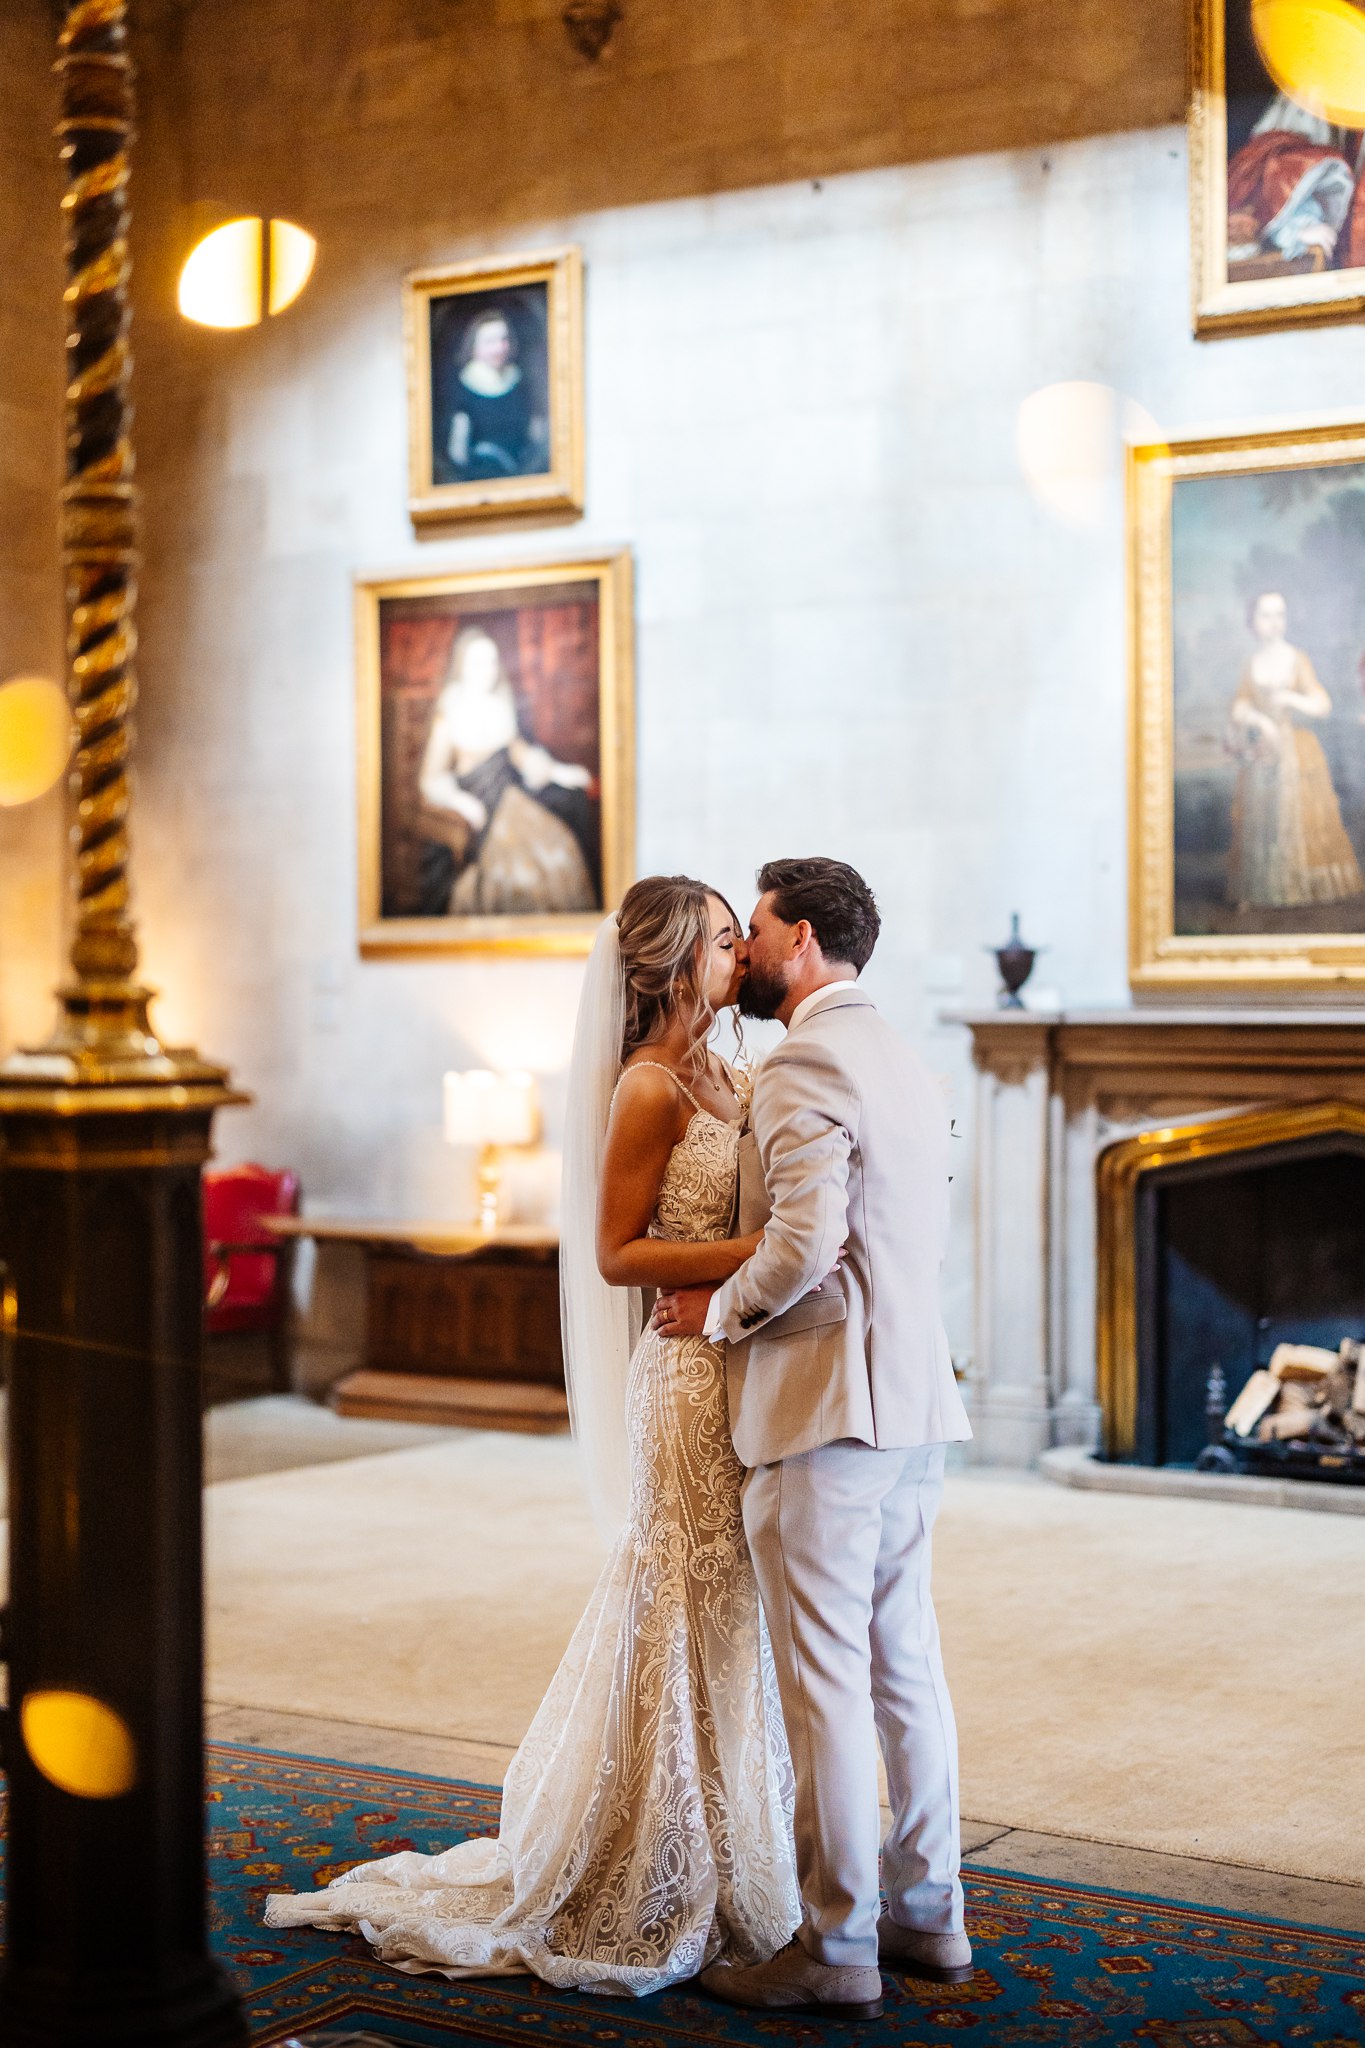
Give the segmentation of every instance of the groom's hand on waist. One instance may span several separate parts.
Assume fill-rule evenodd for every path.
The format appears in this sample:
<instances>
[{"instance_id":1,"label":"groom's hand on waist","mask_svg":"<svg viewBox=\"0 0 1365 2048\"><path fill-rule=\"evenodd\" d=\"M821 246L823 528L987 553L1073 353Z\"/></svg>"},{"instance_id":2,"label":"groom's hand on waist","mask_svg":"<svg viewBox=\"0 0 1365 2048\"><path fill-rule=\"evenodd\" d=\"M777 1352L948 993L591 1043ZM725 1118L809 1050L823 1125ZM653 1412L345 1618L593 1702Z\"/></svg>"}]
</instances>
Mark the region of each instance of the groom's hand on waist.
<instances>
[{"instance_id":1,"label":"groom's hand on waist","mask_svg":"<svg viewBox=\"0 0 1365 2048\"><path fill-rule=\"evenodd\" d=\"M660 1291L652 1315L652 1328L661 1335L672 1338L705 1335L708 1312L714 1291L706 1285Z\"/></svg>"}]
</instances>

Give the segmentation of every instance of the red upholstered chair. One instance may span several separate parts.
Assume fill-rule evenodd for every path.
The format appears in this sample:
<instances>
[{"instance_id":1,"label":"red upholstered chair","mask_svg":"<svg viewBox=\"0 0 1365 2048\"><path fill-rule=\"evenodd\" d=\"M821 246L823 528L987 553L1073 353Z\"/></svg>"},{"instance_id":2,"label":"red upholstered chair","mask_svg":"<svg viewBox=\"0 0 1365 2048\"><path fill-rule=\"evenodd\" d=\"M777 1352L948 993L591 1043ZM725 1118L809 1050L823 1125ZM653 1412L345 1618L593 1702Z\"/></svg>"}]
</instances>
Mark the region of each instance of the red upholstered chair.
<instances>
[{"instance_id":1,"label":"red upholstered chair","mask_svg":"<svg viewBox=\"0 0 1365 2048\"><path fill-rule=\"evenodd\" d=\"M255 1164L245 1164L224 1170L207 1172L202 1177L205 1262L206 1333L263 1333L269 1340L272 1387L285 1388L289 1385L288 1321L295 1240L274 1235L261 1219L299 1213L300 1187L297 1175L287 1170L275 1172Z\"/></svg>"}]
</instances>

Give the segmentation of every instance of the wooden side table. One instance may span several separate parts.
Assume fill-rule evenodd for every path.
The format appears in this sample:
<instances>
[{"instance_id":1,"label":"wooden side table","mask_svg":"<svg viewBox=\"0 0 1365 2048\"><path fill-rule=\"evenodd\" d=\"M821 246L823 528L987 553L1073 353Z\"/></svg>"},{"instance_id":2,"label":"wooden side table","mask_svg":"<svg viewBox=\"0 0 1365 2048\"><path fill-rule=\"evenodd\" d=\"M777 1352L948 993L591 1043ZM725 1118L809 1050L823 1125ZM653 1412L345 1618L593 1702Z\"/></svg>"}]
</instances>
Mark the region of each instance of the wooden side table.
<instances>
[{"instance_id":1,"label":"wooden side table","mask_svg":"<svg viewBox=\"0 0 1365 2048\"><path fill-rule=\"evenodd\" d=\"M332 1404L344 1415L545 1433L568 1427L559 1317L559 1242L554 1232L509 1226L486 1234L471 1226L304 1217L272 1219L271 1228L284 1235L351 1244L363 1250L366 1263L365 1365L336 1383Z\"/></svg>"}]
</instances>

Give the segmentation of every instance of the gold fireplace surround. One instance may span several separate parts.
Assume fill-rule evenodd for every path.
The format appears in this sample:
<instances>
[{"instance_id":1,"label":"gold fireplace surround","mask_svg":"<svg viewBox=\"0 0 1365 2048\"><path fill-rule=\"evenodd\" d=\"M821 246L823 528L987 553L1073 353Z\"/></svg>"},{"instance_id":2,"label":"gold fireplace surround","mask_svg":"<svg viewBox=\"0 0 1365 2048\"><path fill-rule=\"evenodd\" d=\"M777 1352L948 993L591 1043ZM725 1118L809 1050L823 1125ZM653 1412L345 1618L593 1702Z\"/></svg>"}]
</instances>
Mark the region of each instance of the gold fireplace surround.
<instances>
[{"instance_id":1,"label":"gold fireplace surround","mask_svg":"<svg viewBox=\"0 0 1365 2048\"><path fill-rule=\"evenodd\" d=\"M1139 1184L1156 1168L1278 1145L1319 1135L1348 1134L1365 1137L1365 1105L1330 1101L1269 1105L1142 1132L1108 1146L1099 1156L1097 1171L1097 1388L1101 1405L1104 1454L1112 1458L1132 1457L1137 1439L1138 1375L1136 1272L1136 1221Z\"/></svg>"}]
</instances>

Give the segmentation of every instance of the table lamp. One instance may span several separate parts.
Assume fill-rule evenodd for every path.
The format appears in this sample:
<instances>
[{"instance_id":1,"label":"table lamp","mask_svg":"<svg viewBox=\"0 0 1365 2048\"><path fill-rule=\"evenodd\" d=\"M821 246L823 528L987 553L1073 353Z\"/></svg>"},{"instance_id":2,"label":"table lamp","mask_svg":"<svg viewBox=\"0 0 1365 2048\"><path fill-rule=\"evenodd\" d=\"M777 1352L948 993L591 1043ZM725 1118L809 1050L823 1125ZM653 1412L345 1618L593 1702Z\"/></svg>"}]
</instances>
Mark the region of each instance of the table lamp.
<instances>
[{"instance_id":1,"label":"table lamp","mask_svg":"<svg viewBox=\"0 0 1365 2048\"><path fill-rule=\"evenodd\" d=\"M447 1143L478 1146L479 1228L490 1233L497 1225L502 1168L500 1154L503 1147L535 1144L540 1128L538 1096L534 1075L524 1071L497 1073L486 1069L446 1073L443 1080L444 1134Z\"/></svg>"}]
</instances>

